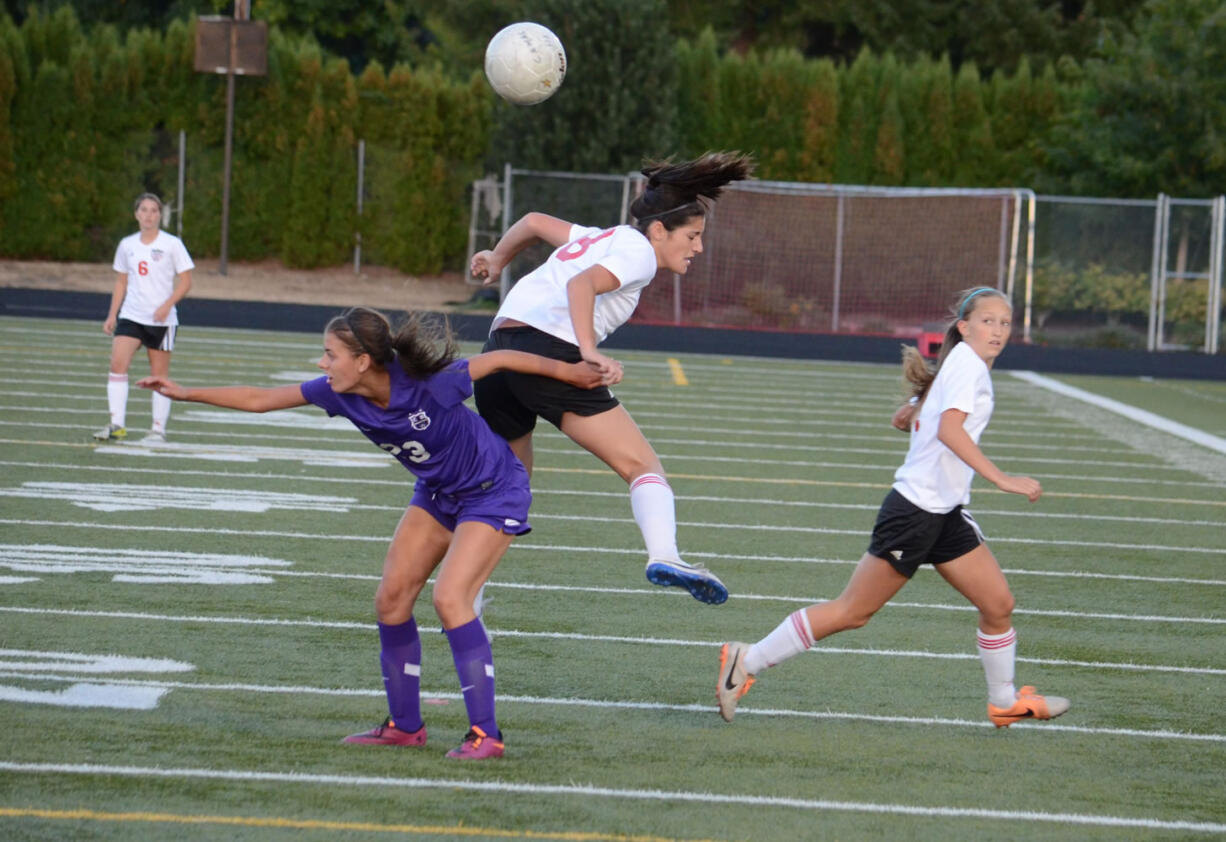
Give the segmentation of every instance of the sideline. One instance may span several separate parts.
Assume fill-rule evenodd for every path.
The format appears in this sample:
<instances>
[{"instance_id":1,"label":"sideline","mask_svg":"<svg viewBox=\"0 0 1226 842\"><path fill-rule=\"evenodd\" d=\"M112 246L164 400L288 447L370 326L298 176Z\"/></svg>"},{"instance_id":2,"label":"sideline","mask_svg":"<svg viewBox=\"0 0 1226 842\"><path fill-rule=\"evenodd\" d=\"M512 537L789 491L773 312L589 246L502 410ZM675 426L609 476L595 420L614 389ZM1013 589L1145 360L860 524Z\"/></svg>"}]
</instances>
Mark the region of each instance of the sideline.
<instances>
[{"instance_id":1,"label":"sideline","mask_svg":"<svg viewBox=\"0 0 1226 842\"><path fill-rule=\"evenodd\" d=\"M1226 439L1219 437L1130 405L1083 390L1031 371L1010 371L1013 377L1052 391L1099 407L1126 417L1131 421L1162 431L1226 455Z\"/></svg>"}]
</instances>

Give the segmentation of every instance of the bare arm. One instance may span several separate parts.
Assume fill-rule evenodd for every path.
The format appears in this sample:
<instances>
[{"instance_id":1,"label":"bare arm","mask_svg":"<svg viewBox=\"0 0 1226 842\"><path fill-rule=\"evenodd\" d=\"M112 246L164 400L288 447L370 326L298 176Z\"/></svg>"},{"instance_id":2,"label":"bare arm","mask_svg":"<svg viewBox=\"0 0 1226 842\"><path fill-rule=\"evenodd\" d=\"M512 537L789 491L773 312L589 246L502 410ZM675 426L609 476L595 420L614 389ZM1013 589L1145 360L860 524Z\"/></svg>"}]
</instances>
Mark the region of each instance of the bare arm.
<instances>
[{"instance_id":1,"label":"bare arm","mask_svg":"<svg viewBox=\"0 0 1226 842\"><path fill-rule=\"evenodd\" d=\"M538 240L546 242L556 248L568 242L572 223L539 212L530 212L518 220L506 231L492 250L484 250L474 254L470 267L472 277L483 279L485 285L496 283L503 269L522 250Z\"/></svg>"},{"instance_id":2,"label":"bare arm","mask_svg":"<svg viewBox=\"0 0 1226 842\"><path fill-rule=\"evenodd\" d=\"M469 358L469 372L472 379L477 380L500 370L509 370L553 378L581 388L593 388L600 385L613 385L621 380L621 366L617 364L615 373L603 374L595 367L585 362L571 364L529 353L510 350L498 350L483 353Z\"/></svg>"},{"instance_id":3,"label":"bare arm","mask_svg":"<svg viewBox=\"0 0 1226 842\"><path fill-rule=\"evenodd\" d=\"M104 322L103 329L106 334L112 334L116 325L118 313L126 294L127 283L128 279L126 273L116 273L117 277L110 304L108 314Z\"/></svg>"},{"instance_id":4,"label":"bare arm","mask_svg":"<svg viewBox=\"0 0 1226 842\"><path fill-rule=\"evenodd\" d=\"M941 414L938 432L938 439L964 462L984 478L1005 492L1021 494L1027 497L1031 503L1037 501L1041 494L1041 487L1038 481L1028 477L1014 477L1000 471L982 451L965 430L963 426L968 413L955 409L948 409Z\"/></svg>"},{"instance_id":5,"label":"bare arm","mask_svg":"<svg viewBox=\"0 0 1226 842\"><path fill-rule=\"evenodd\" d=\"M150 376L137 381L138 386L155 391L169 398L182 401L198 402L226 408L258 413L306 405L308 401L303 397L299 385L289 385L267 388L244 386L197 388L183 387L166 377Z\"/></svg>"},{"instance_id":6,"label":"bare arm","mask_svg":"<svg viewBox=\"0 0 1226 842\"><path fill-rule=\"evenodd\" d=\"M615 290L620 286L618 279L608 270L600 265L594 265L571 279L567 285L569 313L579 348L584 360L596 366L605 374L611 371L616 362L598 351L594 325L594 308L597 295Z\"/></svg>"},{"instance_id":7,"label":"bare arm","mask_svg":"<svg viewBox=\"0 0 1226 842\"><path fill-rule=\"evenodd\" d=\"M171 296L155 310L154 319L158 322L164 322L168 317L171 309L188 294L192 285L192 275L190 269L177 275L175 285Z\"/></svg>"}]
</instances>

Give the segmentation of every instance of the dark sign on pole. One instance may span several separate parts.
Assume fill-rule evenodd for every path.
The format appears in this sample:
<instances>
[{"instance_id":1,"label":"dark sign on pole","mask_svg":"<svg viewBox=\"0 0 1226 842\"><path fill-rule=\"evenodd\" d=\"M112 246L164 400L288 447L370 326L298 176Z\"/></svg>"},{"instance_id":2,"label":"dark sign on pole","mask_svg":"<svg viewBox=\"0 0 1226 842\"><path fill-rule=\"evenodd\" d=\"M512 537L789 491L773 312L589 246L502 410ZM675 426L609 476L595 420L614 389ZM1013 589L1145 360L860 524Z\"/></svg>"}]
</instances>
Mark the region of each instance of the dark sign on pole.
<instances>
[{"instance_id":1,"label":"dark sign on pole","mask_svg":"<svg viewBox=\"0 0 1226 842\"><path fill-rule=\"evenodd\" d=\"M197 72L225 74L227 78L225 146L224 154L221 234L219 273L226 276L228 269L228 232L232 154L235 75L267 75L267 24L263 21L246 20L250 7L241 0L235 0L235 18L213 16L199 17L197 23L194 68Z\"/></svg>"}]
</instances>

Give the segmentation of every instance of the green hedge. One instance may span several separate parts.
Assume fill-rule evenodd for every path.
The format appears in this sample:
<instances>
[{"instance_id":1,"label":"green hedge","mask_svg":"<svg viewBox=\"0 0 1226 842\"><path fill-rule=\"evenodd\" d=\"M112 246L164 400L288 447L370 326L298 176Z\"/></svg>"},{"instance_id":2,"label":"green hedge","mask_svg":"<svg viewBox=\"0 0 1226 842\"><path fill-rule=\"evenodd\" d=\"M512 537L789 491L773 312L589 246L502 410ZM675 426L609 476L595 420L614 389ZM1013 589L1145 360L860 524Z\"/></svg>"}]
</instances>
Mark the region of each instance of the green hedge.
<instances>
[{"instance_id":1,"label":"green hedge","mask_svg":"<svg viewBox=\"0 0 1226 842\"><path fill-rule=\"evenodd\" d=\"M552 101L528 109L497 105L479 70L461 82L430 69L370 66L356 78L343 60L327 58L314 43L271 34L267 77L238 77L228 255L237 260L275 259L304 268L347 261L360 231L365 261L420 274L460 267L467 242L467 185L506 154L516 166L583 171L635 168L643 158L695 155L709 149L739 149L756 155L764 179L887 185L995 186L1028 184L1044 164L1041 141L1053 121L1069 107L1072 87L1050 67L1035 75L1024 61L1013 75L983 79L969 62L955 72L947 58L905 62L866 50L847 68L787 50L721 54L710 31L693 41L667 42L646 12L663 7L659 0L628 0L615 7L640 37L610 41L595 6L583 28L558 23L571 54L571 77ZM194 23L176 22L163 33L135 29L122 38L108 25L85 31L68 6L49 16L32 13L20 28L0 15L0 257L108 260L119 237L134 229L130 200L145 189L175 198L178 133L187 132L184 236L194 256L219 254L226 79L193 71ZM366 140L365 210L356 215L357 141ZM558 12L561 0L541 0L542 14Z\"/></svg>"}]
</instances>

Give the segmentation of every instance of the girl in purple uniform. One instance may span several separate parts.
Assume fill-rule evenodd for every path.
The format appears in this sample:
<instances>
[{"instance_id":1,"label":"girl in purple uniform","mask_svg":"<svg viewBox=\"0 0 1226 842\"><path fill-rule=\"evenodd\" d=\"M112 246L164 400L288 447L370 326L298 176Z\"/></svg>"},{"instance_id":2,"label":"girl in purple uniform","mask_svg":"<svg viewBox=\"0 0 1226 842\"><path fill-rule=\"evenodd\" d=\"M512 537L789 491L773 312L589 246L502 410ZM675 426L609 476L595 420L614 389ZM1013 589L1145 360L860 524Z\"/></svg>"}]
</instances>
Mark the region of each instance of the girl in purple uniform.
<instances>
[{"instance_id":1,"label":"girl in purple uniform","mask_svg":"<svg viewBox=\"0 0 1226 842\"><path fill-rule=\"evenodd\" d=\"M391 540L375 600L381 646L381 662L390 715L379 727L345 738L344 742L372 745L421 746L427 741L420 705L421 644L412 607L429 576L438 569L432 599L451 648L471 727L460 746L446 755L453 758L478 759L503 756L504 744L495 716L494 673L490 644L473 602L515 536L531 530L527 519L531 496L527 472L503 439L463 403L472 393L472 381L503 369L556 378L584 389L616 382L616 372L604 375L585 362L569 364L517 351L493 351L460 360L453 337L413 314L395 331L381 312L357 306L332 319L325 328L323 354L317 364L326 374L306 383L268 388L248 387L185 388L163 376L146 377L138 384L168 397L257 413L314 404L333 415L347 417L369 440L390 453L417 477L414 495Z\"/></svg>"}]
</instances>

